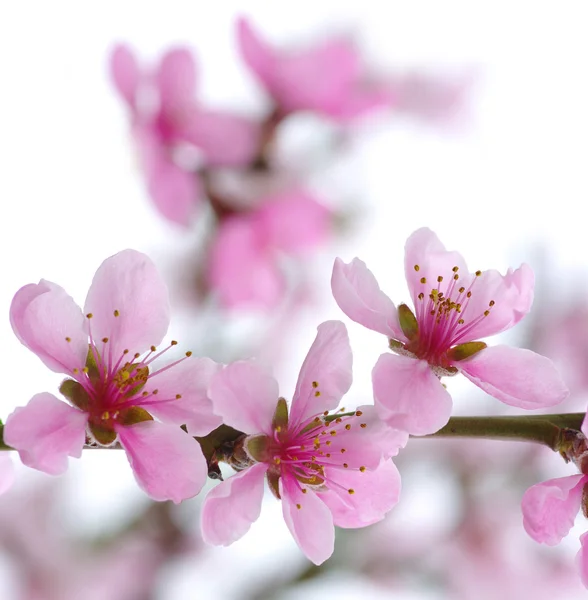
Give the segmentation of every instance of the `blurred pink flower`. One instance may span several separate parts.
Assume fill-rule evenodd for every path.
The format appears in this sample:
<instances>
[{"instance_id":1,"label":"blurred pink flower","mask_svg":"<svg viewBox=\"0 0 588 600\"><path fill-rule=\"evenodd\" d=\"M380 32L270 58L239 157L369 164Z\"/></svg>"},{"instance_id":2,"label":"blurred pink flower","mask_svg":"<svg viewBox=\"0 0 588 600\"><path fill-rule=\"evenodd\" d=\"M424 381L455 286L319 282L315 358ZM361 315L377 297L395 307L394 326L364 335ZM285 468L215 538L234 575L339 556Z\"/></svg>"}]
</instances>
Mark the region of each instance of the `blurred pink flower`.
<instances>
[{"instance_id":1,"label":"blurred pink flower","mask_svg":"<svg viewBox=\"0 0 588 600\"><path fill-rule=\"evenodd\" d=\"M152 370L152 362L178 343L172 340L170 346L158 352L155 347L163 338L169 326L169 305L167 289L148 256L127 249L104 261L96 273L88 293L83 313L63 288L46 280L22 287L14 297L10 311L11 324L17 337L53 371L68 375L59 389L74 406L62 402L48 392L35 395L27 406L16 409L8 418L4 431L5 442L17 450L26 465L54 475L63 473L67 468L67 456L80 457L87 436L98 445L109 446L119 442L125 450L139 485L152 499L180 501L197 494L206 480L207 466L198 443L179 427L184 423L192 435L205 435L220 424L220 419L212 414L212 405L206 394L208 382L219 366L208 358L188 359L191 354L157 370Z\"/></svg>"},{"instance_id":2,"label":"blurred pink flower","mask_svg":"<svg viewBox=\"0 0 588 600\"><path fill-rule=\"evenodd\" d=\"M230 308L256 307L269 308L279 303L285 293L285 282L278 260L280 254L299 255L309 251L324 242L329 235L332 217L331 212L306 191L298 189L274 194L264 199L259 208L247 213L230 215L222 220L210 251L208 269L208 279L211 287L217 294L221 305Z\"/></svg>"},{"instance_id":3,"label":"blurred pink flower","mask_svg":"<svg viewBox=\"0 0 588 600\"><path fill-rule=\"evenodd\" d=\"M381 86L368 85L358 51L349 40L341 38L331 39L313 47L296 51L284 51L270 46L257 34L250 23L243 16L237 23L237 38L242 57L276 103L278 112L284 115L297 111L315 111L340 121L359 117L375 109L390 105L389 93Z\"/></svg>"},{"instance_id":4,"label":"blurred pink flower","mask_svg":"<svg viewBox=\"0 0 588 600\"><path fill-rule=\"evenodd\" d=\"M334 525L351 528L362 527L379 521L398 501L401 477L390 459L407 441L407 435L389 429L377 420L372 407L362 407L351 415L327 418L328 411L335 409L352 382L352 354L345 325L338 321L329 321L319 325L317 335L302 366L289 413L286 401L278 396L278 383L256 361L233 362L214 377L209 391L216 411L226 423L250 434L243 445L251 464L212 490L206 498L202 513L202 530L204 541L216 545L228 545L243 536L260 514L265 477L272 492L281 499L284 519L297 544L312 562L320 564L332 555L334 544Z\"/></svg>"},{"instance_id":5,"label":"blurred pink flower","mask_svg":"<svg viewBox=\"0 0 588 600\"><path fill-rule=\"evenodd\" d=\"M139 150L149 192L156 206L165 218L182 225L188 225L202 196L201 183L196 171L199 164L195 161L187 168L178 159L178 154L183 150L199 151L204 164L210 166L228 166L243 165L252 161L259 149L261 131L259 125L248 119L228 113L205 108L196 101L197 74L194 60L186 48L173 49L164 54L157 68L152 72L142 71L128 46L118 45L112 52L110 64L111 74L115 87L130 109L133 131Z\"/></svg>"},{"instance_id":6,"label":"blurred pink flower","mask_svg":"<svg viewBox=\"0 0 588 600\"><path fill-rule=\"evenodd\" d=\"M7 452L0 451L0 494L5 493L13 484L15 479L14 466L10 457Z\"/></svg>"},{"instance_id":7,"label":"blurred pink flower","mask_svg":"<svg viewBox=\"0 0 588 600\"><path fill-rule=\"evenodd\" d=\"M380 289L374 276L362 261L356 258L349 265L336 258L332 278L332 292L341 309L353 320L388 337L393 352L381 355L373 370L374 397L379 416L391 426L418 435L433 433L445 425L451 414L452 400L439 378L461 372L476 385L504 403L526 409L554 406L568 395L567 389L551 360L527 350L502 346L487 347L485 343L474 340L504 331L517 323L530 309L533 298L534 275L527 265L503 275L494 270L469 274L463 258L457 252L447 251L432 230L421 228L409 237L405 250L405 274L416 311L416 316L404 303L397 308Z\"/></svg>"}]
</instances>

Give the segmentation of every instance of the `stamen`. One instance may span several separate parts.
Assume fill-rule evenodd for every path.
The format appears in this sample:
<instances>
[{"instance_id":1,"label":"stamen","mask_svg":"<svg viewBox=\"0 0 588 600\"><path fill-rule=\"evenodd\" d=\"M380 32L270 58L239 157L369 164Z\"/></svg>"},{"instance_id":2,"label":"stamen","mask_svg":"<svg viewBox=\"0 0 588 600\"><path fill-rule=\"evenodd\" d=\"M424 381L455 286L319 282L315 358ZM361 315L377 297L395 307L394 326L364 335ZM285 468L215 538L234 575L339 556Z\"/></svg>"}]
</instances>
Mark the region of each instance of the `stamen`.
<instances>
[{"instance_id":1,"label":"stamen","mask_svg":"<svg viewBox=\"0 0 588 600\"><path fill-rule=\"evenodd\" d=\"M65 337L65 341L69 343L71 342L71 338L69 337Z\"/></svg>"},{"instance_id":2,"label":"stamen","mask_svg":"<svg viewBox=\"0 0 588 600\"><path fill-rule=\"evenodd\" d=\"M426 284L426 277L422 277L420 280L421 285L422 284Z\"/></svg>"},{"instance_id":3,"label":"stamen","mask_svg":"<svg viewBox=\"0 0 588 600\"><path fill-rule=\"evenodd\" d=\"M417 273L420 269L420 266L417 264L414 265L414 269Z\"/></svg>"},{"instance_id":4,"label":"stamen","mask_svg":"<svg viewBox=\"0 0 588 600\"><path fill-rule=\"evenodd\" d=\"M113 312L114 317L119 317L120 315L120 313L116 308Z\"/></svg>"},{"instance_id":5,"label":"stamen","mask_svg":"<svg viewBox=\"0 0 588 600\"><path fill-rule=\"evenodd\" d=\"M312 383L312 387L315 388L317 388L319 384L318 383L317 381L313 381Z\"/></svg>"},{"instance_id":6,"label":"stamen","mask_svg":"<svg viewBox=\"0 0 588 600\"><path fill-rule=\"evenodd\" d=\"M359 471L363 473L364 472L366 471L366 467L364 466L360 466L359 469Z\"/></svg>"},{"instance_id":7,"label":"stamen","mask_svg":"<svg viewBox=\"0 0 588 600\"><path fill-rule=\"evenodd\" d=\"M348 492L351 496L352 495L355 493L355 490L351 488L349 490L348 488Z\"/></svg>"}]
</instances>

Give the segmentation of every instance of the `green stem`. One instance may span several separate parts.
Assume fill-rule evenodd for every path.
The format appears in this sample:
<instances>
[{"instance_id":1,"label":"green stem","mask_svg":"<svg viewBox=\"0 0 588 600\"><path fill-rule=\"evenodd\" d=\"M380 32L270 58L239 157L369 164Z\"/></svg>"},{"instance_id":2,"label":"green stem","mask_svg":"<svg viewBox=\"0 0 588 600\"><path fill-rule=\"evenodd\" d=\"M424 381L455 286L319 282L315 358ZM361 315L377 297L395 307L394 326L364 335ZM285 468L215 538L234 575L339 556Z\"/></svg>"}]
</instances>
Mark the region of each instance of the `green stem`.
<instances>
[{"instance_id":1,"label":"green stem","mask_svg":"<svg viewBox=\"0 0 588 600\"><path fill-rule=\"evenodd\" d=\"M424 437L433 438L461 437L533 442L543 444L555 451L559 451L563 440L563 431L568 429L579 431L586 413L570 413L568 414L500 416L494 417L452 417L446 426L435 433Z\"/></svg>"}]
</instances>

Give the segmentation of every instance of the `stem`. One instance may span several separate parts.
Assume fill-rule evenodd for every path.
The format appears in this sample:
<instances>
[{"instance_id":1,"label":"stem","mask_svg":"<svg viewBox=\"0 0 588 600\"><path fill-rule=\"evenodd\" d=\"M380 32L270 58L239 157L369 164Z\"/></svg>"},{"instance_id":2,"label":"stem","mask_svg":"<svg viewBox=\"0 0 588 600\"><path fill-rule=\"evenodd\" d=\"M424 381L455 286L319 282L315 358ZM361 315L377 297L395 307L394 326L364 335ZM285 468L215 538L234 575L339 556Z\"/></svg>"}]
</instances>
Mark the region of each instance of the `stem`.
<instances>
[{"instance_id":1,"label":"stem","mask_svg":"<svg viewBox=\"0 0 588 600\"><path fill-rule=\"evenodd\" d=\"M567 429L579 431L586 413L570 413L568 414L507 416L487 417L452 417L446 426L435 433L424 437L429 438L464 437L489 439L533 442L543 444L555 451L559 451L563 440L563 431Z\"/></svg>"}]
</instances>

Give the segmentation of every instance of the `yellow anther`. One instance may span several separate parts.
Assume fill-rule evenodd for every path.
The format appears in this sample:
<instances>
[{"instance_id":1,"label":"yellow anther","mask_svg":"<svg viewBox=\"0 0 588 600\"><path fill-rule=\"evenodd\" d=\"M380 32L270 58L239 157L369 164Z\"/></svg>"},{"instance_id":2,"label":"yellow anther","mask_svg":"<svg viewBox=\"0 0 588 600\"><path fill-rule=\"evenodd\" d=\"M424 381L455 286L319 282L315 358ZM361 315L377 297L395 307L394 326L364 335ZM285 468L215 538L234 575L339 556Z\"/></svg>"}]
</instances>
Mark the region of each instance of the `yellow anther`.
<instances>
[{"instance_id":1,"label":"yellow anther","mask_svg":"<svg viewBox=\"0 0 588 600\"><path fill-rule=\"evenodd\" d=\"M65 337L65 341L69 343L70 341L71 343L71 338L69 337Z\"/></svg>"},{"instance_id":2,"label":"yellow anther","mask_svg":"<svg viewBox=\"0 0 588 600\"><path fill-rule=\"evenodd\" d=\"M317 381L313 381L312 383L312 387L315 388L317 388L319 384L318 383Z\"/></svg>"},{"instance_id":3,"label":"yellow anther","mask_svg":"<svg viewBox=\"0 0 588 600\"><path fill-rule=\"evenodd\" d=\"M455 274L459 269L459 267L458 266L454 266L452 269L452 270Z\"/></svg>"},{"instance_id":4,"label":"yellow anther","mask_svg":"<svg viewBox=\"0 0 588 600\"><path fill-rule=\"evenodd\" d=\"M280 457L275 457L274 460L275 464L277 465L281 463L281 461Z\"/></svg>"},{"instance_id":5,"label":"yellow anther","mask_svg":"<svg viewBox=\"0 0 588 600\"><path fill-rule=\"evenodd\" d=\"M282 430L281 426L279 425L277 425L275 431L278 433L280 433Z\"/></svg>"},{"instance_id":6,"label":"yellow anther","mask_svg":"<svg viewBox=\"0 0 588 600\"><path fill-rule=\"evenodd\" d=\"M177 399L181 399L182 398L181 394L176 394L175 398Z\"/></svg>"},{"instance_id":7,"label":"yellow anther","mask_svg":"<svg viewBox=\"0 0 588 600\"><path fill-rule=\"evenodd\" d=\"M303 494L306 494L307 493L307 489L306 488L302 488L302 490L301 490Z\"/></svg>"},{"instance_id":8,"label":"yellow anther","mask_svg":"<svg viewBox=\"0 0 588 600\"><path fill-rule=\"evenodd\" d=\"M417 264L414 265L414 269L417 273L420 269L420 266Z\"/></svg>"},{"instance_id":9,"label":"yellow anther","mask_svg":"<svg viewBox=\"0 0 588 600\"><path fill-rule=\"evenodd\" d=\"M362 471L362 473L366 471L366 467L364 466L360 466L360 468L359 469L361 473Z\"/></svg>"},{"instance_id":10,"label":"yellow anther","mask_svg":"<svg viewBox=\"0 0 588 600\"><path fill-rule=\"evenodd\" d=\"M104 343L108 343L109 339L110 338L105 337L103 339L102 337L102 342Z\"/></svg>"},{"instance_id":11,"label":"yellow anther","mask_svg":"<svg viewBox=\"0 0 588 600\"><path fill-rule=\"evenodd\" d=\"M418 298L419 300L423 300L424 296L424 293L420 292L422 293L419 293Z\"/></svg>"},{"instance_id":12,"label":"yellow anther","mask_svg":"<svg viewBox=\"0 0 588 600\"><path fill-rule=\"evenodd\" d=\"M325 442L327 446L330 446L332 444L331 440L328 440Z\"/></svg>"},{"instance_id":13,"label":"yellow anther","mask_svg":"<svg viewBox=\"0 0 588 600\"><path fill-rule=\"evenodd\" d=\"M355 490L351 488L349 490L348 488L348 492L351 496L352 495L355 493Z\"/></svg>"},{"instance_id":14,"label":"yellow anther","mask_svg":"<svg viewBox=\"0 0 588 600\"><path fill-rule=\"evenodd\" d=\"M465 291L465 287L461 286L463 287L460 287L458 291L459 291L460 294L464 292Z\"/></svg>"},{"instance_id":15,"label":"yellow anther","mask_svg":"<svg viewBox=\"0 0 588 600\"><path fill-rule=\"evenodd\" d=\"M155 352L157 350L156 346L152 345L150 348L151 352Z\"/></svg>"},{"instance_id":16,"label":"yellow anther","mask_svg":"<svg viewBox=\"0 0 588 600\"><path fill-rule=\"evenodd\" d=\"M115 317L119 317L120 316L120 312L119 311L115 309L113 312L113 313Z\"/></svg>"},{"instance_id":17,"label":"yellow anther","mask_svg":"<svg viewBox=\"0 0 588 600\"><path fill-rule=\"evenodd\" d=\"M492 299L489 303L490 308L491 307L495 305L495 301L493 300Z\"/></svg>"},{"instance_id":18,"label":"yellow anther","mask_svg":"<svg viewBox=\"0 0 588 600\"><path fill-rule=\"evenodd\" d=\"M335 436L337 434L336 430L331 430L330 433L331 436Z\"/></svg>"},{"instance_id":19,"label":"yellow anther","mask_svg":"<svg viewBox=\"0 0 588 600\"><path fill-rule=\"evenodd\" d=\"M340 451L341 453L345 453L346 451L346 449L345 448L341 448Z\"/></svg>"},{"instance_id":20,"label":"yellow anther","mask_svg":"<svg viewBox=\"0 0 588 600\"><path fill-rule=\"evenodd\" d=\"M421 285L422 284L426 284L426 277L422 277L420 280Z\"/></svg>"},{"instance_id":21,"label":"yellow anther","mask_svg":"<svg viewBox=\"0 0 588 600\"><path fill-rule=\"evenodd\" d=\"M464 325L464 319L459 319L458 322L458 324L462 325L463 323Z\"/></svg>"},{"instance_id":22,"label":"yellow anther","mask_svg":"<svg viewBox=\"0 0 588 600\"><path fill-rule=\"evenodd\" d=\"M348 432L351 428L351 424L346 424L345 427L345 428Z\"/></svg>"},{"instance_id":23,"label":"yellow anther","mask_svg":"<svg viewBox=\"0 0 588 600\"><path fill-rule=\"evenodd\" d=\"M93 318L93 314L91 313L89 313L85 316L89 319Z\"/></svg>"},{"instance_id":24,"label":"yellow anther","mask_svg":"<svg viewBox=\"0 0 588 600\"><path fill-rule=\"evenodd\" d=\"M110 417L110 413L107 411L105 411L101 416L102 420L108 420Z\"/></svg>"},{"instance_id":25,"label":"yellow anther","mask_svg":"<svg viewBox=\"0 0 588 600\"><path fill-rule=\"evenodd\" d=\"M453 278L456 282L459 278L459 276L456 272L453 277Z\"/></svg>"},{"instance_id":26,"label":"yellow anther","mask_svg":"<svg viewBox=\"0 0 588 600\"><path fill-rule=\"evenodd\" d=\"M355 414L355 415L359 417L363 415L363 414L361 410L357 410Z\"/></svg>"},{"instance_id":27,"label":"yellow anther","mask_svg":"<svg viewBox=\"0 0 588 600\"><path fill-rule=\"evenodd\" d=\"M75 368L71 371L75 374L78 374L79 373L79 369L77 368Z\"/></svg>"},{"instance_id":28,"label":"yellow anther","mask_svg":"<svg viewBox=\"0 0 588 600\"><path fill-rule=\"evenodd\" d=\"M82 371L86 374L90 373L89 372L89 368L85 366L86 367L83 367Z\"/></svg>"},{"instance_id":29,"label":"yellow anther","mask_svg":"<svg viewBox=\"0 0 588 600\"><path fill-rule=\"evenodd\" d=\"M318 391L315 391L314 395L315 397L319 397L321 395L320 391L316 390Z\"/></svg>"},{"instance_id":30,"label":"yellow anther","mask_svg":"<svg viewBox=\"0 0 588 600\"><path fill-rule=\"evenodd\" d=\"M302 508L301 504L297 503L296 505L297 509L301 510L300 509Z\"/></svg>"},{"instance_id":31,"label":"yellow anther","mask_svg":"<svg viewBox=\"0 0 588 600\"><path fill-rule=\"evenodd\" d=\"M442 276L438 276L437 280L439 283L443 281L443 277Z\"/></svg>"},{"instance_id":32,"label":"yellow anther","mask_svg":"<svg viewBox=\"0 0 588 600\"><path fill-rule=\"evenodd\" d=\"M185 354L186 357L188 357L192 356L192 351L187 351Z\"/></svg>"},{"instance_id":33,"label":"yellow anther","mask_svg":"<svg viewBox=\"0 0 588 600\"><path fill-rule=\"evenodd\" d=\"M361 423L360 426L362 428L366 428L367 426L367 424L365 423Z\"/></svg>"},{"instance_id":34,"label":"yellow anther","mask_svg":"<svg viewBox=\"0 0 588 600\"><path fill-rule=\"evenodd\" d=\"M171 342L171 346L174 346L178 344L179 343L175 340L172 340Z\"/></svg>"},{"instance_id":35,"label":"yellow anther","mask_svg":"<svg viewBox=\"0 0 588 600\"><path fill-rule=\"evenodd\" d=\"M343 467L346 468L348 468L349 465L347 463L343 463Z\"/></svg>"},{"instance_id":36,"label":"yellow anther","mask_svg":"<svg viewBox=\"0 0 588 600\"><path fill-rule=\"evenodd\" d=\"M487 310L483 312L484 316L487 316L491 313L489 312L491 311Z\"/></svg>"},{"instance_id":37,"label":"yellow anther","mask_svg":"<svg viewBox=\"0 0 588 600\"><path fill-rule=\"evenodd\" d=\"M477 277L481 276L482 272L481 270L477 270L475 273L476 277Z\"/></svg>"}]
</instances>

